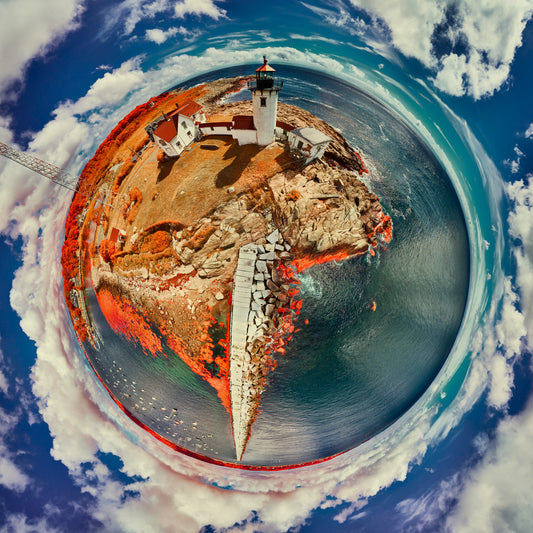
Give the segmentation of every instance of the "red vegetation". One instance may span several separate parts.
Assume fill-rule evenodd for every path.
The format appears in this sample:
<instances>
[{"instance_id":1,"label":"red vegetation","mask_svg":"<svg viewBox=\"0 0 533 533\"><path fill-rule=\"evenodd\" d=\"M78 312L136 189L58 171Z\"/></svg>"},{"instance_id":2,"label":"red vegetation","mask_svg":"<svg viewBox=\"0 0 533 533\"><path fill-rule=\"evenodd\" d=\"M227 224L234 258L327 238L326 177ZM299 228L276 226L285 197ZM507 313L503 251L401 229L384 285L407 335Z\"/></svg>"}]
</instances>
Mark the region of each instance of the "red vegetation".
<instances>
[{"instance_id":1,"label":"red vegetation","mask_svg":"<svg viewBox=\"0 0 533 533\"><path fill-rule=\"evenodd\" d=\"M81 341L85 341L87 337L87 325L84 321L80 310L74 307L70 299L70 291L75 287L73 279L77 278L81 280L83 273L79 271L79 263L76 253L80 248L78 218L88 201L87 195L91 194L100 179L105 176L106 171L118 147L123 143L125 139L138 129L146 114L151 112L153 106L162 104L165 100L174 97L167 92L162 94L137 107L128 115L118 123L105 140L97 149L92 159L86 164L79 178L78 189L84 194L75 194L65 224L65 239L62 250L61 260L63 272L65 300L70 313L74 327Z\"/></svg>"},{"instance_id":2,"label":"red vegetation","mask_svg":"<svg viewBox=\"0 0 533 533\"><path fill-rule=\"evenodd\" d=\"M141 248L141 252L144 253L148 252L153 253L158 253L162 252L169 247L172 241L171 235L165 231L158 231L145 237Z\"/></svg>"},{"instance_id":3,"label":"red vegetation","mask_svg":"<svg viewBox=\"0 0 533 533\"><path fill-rule=\"evenodd\" d=\"M334 260L339 261L347 258L350 254L345 251L339 251L326 254L313 256L309 255L296 259L292 263L297 272L300 273L312 266L319 264L323 264Z\"/></svg>"},{"instance_id":4,"label":"red vegetation","mask_svg":"<svg viewBox=\"0 0 533 533\"><path fill-rule=\"evenodd\" d=\"M116 184L117 182L119 187L126 175L130 174L129 173L135 165L135 161L129 160L123 163L118 174L117 173Z\"/></svg>"},{"instance_id":5,"label":"red vegetation","mask_svg":"<svg viewBox=\"0 0 533 533\"><path fill-rule=\"evenodd\" d=\"M126 300L112 295L107 289L101 289L97 294L98 301L101 309L107 321L113 330L131 341L138 342L146 355L152 354L155 357L159 353L163 353L161 342L159 338L152 329L150 321L146 318Z\"/></svg>"},{"instance_id":6,"label":"red vegetation","mask_svg":"<svg viewBox=\"0 0 533 533\"><path fill-rule=\"evenodd\" d=\"M230 412L230 400L228 376L229 366L226 347L224 347L224 355L214 356L214 350L215 346L209 330L220 329L224 332L226 326L222 323L218 323L208 312L197 317L197 321L194 325L195 333L194 338L191 342L197 341L195 344L199 344L198 355L193 357L183 340L176 335L163 324L160 325L161 330L165 337L168 345L195 373L206 381L216 390L221 402L228 412ZM216 365L218 372L214 376L208 369L208 365Z\"/></svg>"},{"instance_id":7,"label":"red vegetation","mask_svg":"<svg viewBox=\"0 0 533 533\"><path fill-rule=\"evenodd\" d=\"M109 240L105 239L100 242L100 255L105 262L107 263L111 262L114 257L116 253L116 248L115 243Z\"/></svg>"},{"instance_id":8,"label":"red vegetation","mask_svg":"<svg viewBox=\"0 0 533 533\"><path fill-rule=\"evenodd\" d=\"M125 220L127 216L127 220L130 224L135 220L143 198L142 192L136 186L129 191L129 200L124 206L122 210L122 215Z\"/></svg>"},{"instance_id":9,"label":"red vegetation","mask_svg":"<svg viewBox=\"0 0 533 533\"><path fill-rule=\"evenodd\" d=\"M149 143L149 139L148 136L144 136L137 144L134 149L134 152L138 152L145 146Z\"/></svg>"}]
</instances>

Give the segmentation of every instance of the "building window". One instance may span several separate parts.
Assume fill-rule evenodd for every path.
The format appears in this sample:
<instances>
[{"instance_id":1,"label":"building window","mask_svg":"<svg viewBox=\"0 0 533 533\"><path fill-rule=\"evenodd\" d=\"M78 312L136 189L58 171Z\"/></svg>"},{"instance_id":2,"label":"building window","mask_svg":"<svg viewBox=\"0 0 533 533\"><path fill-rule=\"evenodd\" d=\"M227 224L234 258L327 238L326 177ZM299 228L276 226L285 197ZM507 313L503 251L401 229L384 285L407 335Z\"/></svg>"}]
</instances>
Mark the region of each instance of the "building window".
<instances>
[{"instance_id":1,"label":"building window","mask_svg":"<svg viewBox=\"0 0 533 533\"><path fill-rule=\"evenodd\" d=\"M189 128L188 127L186 121L182 121L181 124L181 126L185 129Z\"/></svg>"},{"instance_id":2,"label":"building window","mask_svg":"<svg viewBox=\"0 0 533 533\"><path fill-rule=\"evenodd\" d=\"M192 137L192 135L191 131L187 131L188 136L191 137Z\"/></svg>"},{"instance_id":3,"label":"building window","mask_svg":"<svg viewBox=\"0 0 533 533\"><path fill-rule=\"evenodd\" d=\"M180 141L177 142L177 147L180 148L182 147L180 146L182 146Z\"/></svg>"},{"instance_id":4,"label":"building window","mask_svg":"<svg viewBox=\"0 0 533 533\"><path fill-rule=\"evenodd\" d=\"M299 141L297 147L298 150L301 150L303 146L303 142L301 141Z\"/></svg>"},{"instance_id":5,"label":"building window","mask_svg":"<svg viewBox=\"0 0 533 533\"><path fill-rule=\"evenodd\" d=\"M166 146L167 143L162 139L159 140L161 146Z\"/></svg>"},{"instance_id":6,"label":"building window","mask_svg":"<svg viewBox=\"0 0 533 533\"><path fill-rule=\"evenodd\" d=\"M227 127L227 131L231 131L231 126L227 126L226 129Z\"/></svg>"},{"instance_id":7,"label":"building window","mask_svg":"<svg viewBox=\"0 0 533 533\"><path fill-rule=\"evenodd\" d=\"M214 127L212 126L210 127L211 131L214 131Z\"/></svg>"},{"instance_id":8,"label":"building window","mask_svg":"<svg viewBox=\"0 0 533 533\"><path fill-rule=\"evenodd\" d=\"M260 97L260 106L262 107L266 107L267 99L266 97Z\"/></svg>"}]
</instances>

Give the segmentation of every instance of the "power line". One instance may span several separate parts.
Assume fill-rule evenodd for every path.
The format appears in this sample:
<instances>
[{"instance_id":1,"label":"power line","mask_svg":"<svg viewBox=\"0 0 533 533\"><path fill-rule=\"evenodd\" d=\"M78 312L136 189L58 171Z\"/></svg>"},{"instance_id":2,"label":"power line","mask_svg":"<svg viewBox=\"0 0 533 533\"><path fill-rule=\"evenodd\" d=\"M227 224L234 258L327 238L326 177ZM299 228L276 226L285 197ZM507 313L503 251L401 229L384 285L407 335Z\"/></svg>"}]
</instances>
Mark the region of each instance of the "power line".
<instances>
[{"instance_id":1,"label":"power line","mask_svg":"<svg viewBox=\"0 0 533 533\"><path fill-rule=\"evenodd\" d=\"M0 155L1 155L45 177L54 183L60 186L70 190L77 194L87 197L114 209L112 205L102 201L92 194L83 192L79 188L79 184L78 177L69 173L57 166L24 152L22 152L4 143L0 143Z\"/></svg>"}]
</instances>

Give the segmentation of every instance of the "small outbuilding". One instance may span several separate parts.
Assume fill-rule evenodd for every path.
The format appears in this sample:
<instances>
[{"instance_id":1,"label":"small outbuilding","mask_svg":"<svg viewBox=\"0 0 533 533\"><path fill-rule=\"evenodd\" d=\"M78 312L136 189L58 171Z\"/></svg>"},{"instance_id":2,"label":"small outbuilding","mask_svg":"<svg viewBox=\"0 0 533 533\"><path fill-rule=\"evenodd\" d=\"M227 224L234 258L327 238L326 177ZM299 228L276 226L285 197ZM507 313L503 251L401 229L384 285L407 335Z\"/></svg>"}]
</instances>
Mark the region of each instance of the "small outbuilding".
<instances>
[{"instance_id":1,"label":"small outbuilding","mask_svg":"<svg viewBox=\"0 0 533 533\"><path fill-rule=\"evenodd\" d=\"M201 106L192 100L188 100L170 114L163 114L163 117L148 127L147 131L156 144L161 148L168 157L178 157L200 134L198 124L206 119Z\"/></svg>"},{"instance_id":2,"label":"small outbuilding","mask_svg":"<svg viewBox=\"0 0 533 533\"><path fill-rule=\"evenodd\" d=\"M120 246L121 247L123 246L126 240L126 232L115 227L111 230L110 236L108 240Z\"/></svg>"},{"instance_id":3,"label":"small outbuilding","mask_svg":"<svg viewBox=\"0 0 533 533\"><path fill-rule=\"evenodd\" d=\"M326 149L332 139L322 132L312 127L295 128L288 132L288 138L290 149L295 151L305 157L305 163L308 163L315 159L319 159L323 156Z\"/></svg>"}]
</instances>

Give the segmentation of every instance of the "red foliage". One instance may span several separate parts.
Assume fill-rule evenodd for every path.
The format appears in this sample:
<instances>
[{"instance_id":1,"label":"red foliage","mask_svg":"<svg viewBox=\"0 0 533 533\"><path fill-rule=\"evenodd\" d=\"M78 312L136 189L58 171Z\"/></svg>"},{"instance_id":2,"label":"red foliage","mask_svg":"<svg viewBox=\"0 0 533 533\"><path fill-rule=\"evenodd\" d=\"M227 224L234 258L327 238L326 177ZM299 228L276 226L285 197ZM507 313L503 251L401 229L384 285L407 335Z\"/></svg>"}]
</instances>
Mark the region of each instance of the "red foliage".
<instances>
[{"instance_id":1,"label":"red foliage","mask_svg":"<svg viewBox=\"0 0 533 533\"><path fill-rule=\"evenodd\" d=\"M129 201L123 206L122 212L123 218L127 218L128 222L131 223L135 220L139 209L140 204L143 198L142 192L136 187L135 187L129 191Z\"/></svg>"},{"instance_id":2,"label":"red foliage","mask_svg":"<svg viewBox=\"0 0 533 533\"><path fill-rule=\"evenodd\" d=\"M112 295L108 290L102 289L97 294L98 301L101 309L108 323L115 332L124 336L129 340L139 343L146 355L152 354L155 358L158 353L163 353L161 342L159 338L152 329L150 321L146 318L126 300Z\"/></svg>"},{"instance_id":3,"label":"red foliage","mask_svg":"<svg viewBox=\"0 0 533 533\"><path fill-rule=\"evenodd\" d=\"M146 252L155 253L153 254L162 252L169 247L172 241L172 238L170 234L164 231L159 231L147 236L145 238L141 248L141 252L146 253Z\"/></svg>"},{"instance_id":4,"label":"red foliage","mask_svg":"<svg viewBox=\"0 0 533 533\"><path fill-rule=\"evenodd\" d=\"M149 139L146 135L145 137L141 139L142 140L138 142L134 149L134 152L139 152L149 141Z\"/></svg>"},{"instance_id":5,"label":"red foliage","mask_svg":"<svg viewBox=\"0 0 533 533\"><path fill-rule=\"evenodd\" d=\"M116 247L114 242L105 239L100 242L100 254L103 260L107 263L112 261L116 253Z\"/></svg>"},{"instance_id":6,"label":"red foliage","mask_svg":"<svg viewBox=\"0 0 533 533\"><path fill-rule=\"evenodd\" d=\"M135 163L131 159L125 162L124 162L117 176L116 180L119 186L132 169L134 167Z\"/></svg>"}]
</instances>

